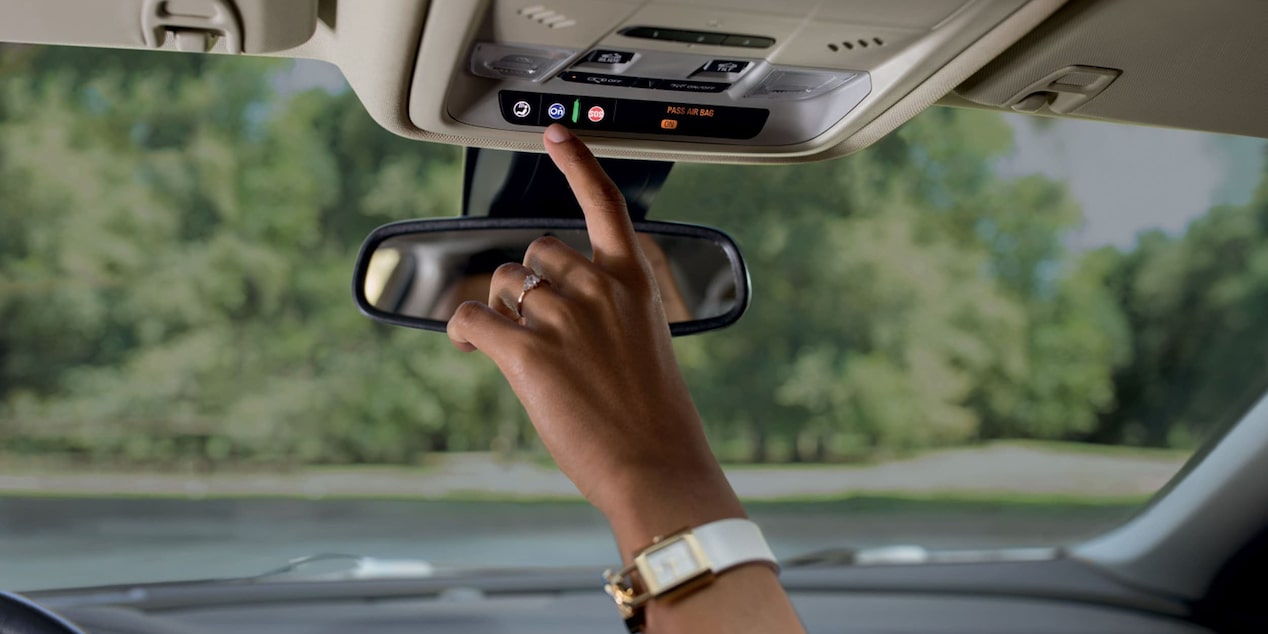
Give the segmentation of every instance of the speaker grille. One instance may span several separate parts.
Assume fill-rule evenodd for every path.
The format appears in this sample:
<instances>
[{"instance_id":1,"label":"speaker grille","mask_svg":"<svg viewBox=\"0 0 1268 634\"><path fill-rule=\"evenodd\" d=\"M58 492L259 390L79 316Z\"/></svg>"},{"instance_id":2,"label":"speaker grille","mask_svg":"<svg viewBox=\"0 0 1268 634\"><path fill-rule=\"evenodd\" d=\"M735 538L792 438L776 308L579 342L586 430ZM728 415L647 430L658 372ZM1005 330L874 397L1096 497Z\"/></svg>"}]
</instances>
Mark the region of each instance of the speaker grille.
<instances>
[{"instance_id":1,"label":"speaker grille","mask_svg":"<svg viewBox=\"0 0 1268 634\"><path fill-rule=\"evenodd\" d=\"M572 19L561 13L548 8L542 5L533 5L519 10L518 14L539 24L555 29L567 28L576 25L576 20Z\"/></svg>"},{"instance_id":2,"label":"speaker grille","mask_svg":"<svg viewBox=\"0 0 1268 634\"><path fill-rule=\"evenodd\" d=\"M833 52L844 52L881 47L885 45L885 41L880 37L862 37L843 40L839 42L831 42L827 44L827 48Z\"/></svg>"}]
</instances>

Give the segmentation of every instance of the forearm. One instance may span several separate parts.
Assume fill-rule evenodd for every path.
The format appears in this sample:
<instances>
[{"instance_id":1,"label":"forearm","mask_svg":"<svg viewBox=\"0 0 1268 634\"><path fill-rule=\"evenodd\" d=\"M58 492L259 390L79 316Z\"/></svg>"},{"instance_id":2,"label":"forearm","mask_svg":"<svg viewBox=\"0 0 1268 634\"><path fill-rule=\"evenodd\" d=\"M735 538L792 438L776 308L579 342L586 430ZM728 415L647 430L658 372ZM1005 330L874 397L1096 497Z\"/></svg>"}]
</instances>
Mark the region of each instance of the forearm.
<instances>
[{"instance_id":1,"label":"forearm","mask_svg":"<svg viewBox=\"0 0 1268 634\"><path fill-rule=\"evenodd\" d=\"M584 213L593 254L590 260L554 237L538 238L529 248L522 263L504 263L493 275L488 303L464 302L448 322L449 337L460 350L485 352L499 365L556 463L609 520L626 562L658 536L745 514L712 453L674 355L667 315L621 194L590 151L565 128L556 124L547 128L543 139L547 150L567 180ZM646 612L648 632L795 632L803 631L773 570L755 564L720 570L714 583L671 601L666 596L652 601ZM753 558L740 558L728 563L740 564ZM764 546L758 558L770 557Z\"/></svg>"}]
</instances>

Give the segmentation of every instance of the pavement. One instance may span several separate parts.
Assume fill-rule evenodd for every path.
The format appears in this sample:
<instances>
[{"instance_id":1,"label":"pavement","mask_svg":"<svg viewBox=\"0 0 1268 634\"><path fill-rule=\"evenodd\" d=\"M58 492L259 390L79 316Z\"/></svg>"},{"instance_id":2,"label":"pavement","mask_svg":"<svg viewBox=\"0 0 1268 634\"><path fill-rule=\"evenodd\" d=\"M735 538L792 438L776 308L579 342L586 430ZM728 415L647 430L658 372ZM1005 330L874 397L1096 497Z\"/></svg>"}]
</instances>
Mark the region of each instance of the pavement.
<instances>
[{"instance_id":1,"label":"pavement","mask_svg":"<svg viewBox=\"0 0 1268 634\"><path fill-rule=\"evenodd\" d=\"M906 459L855 466L817 465L743 466L727 468L728 477L741 497L751 500L879 494L1019 494L1113 498L1149 495L1159 489L1183 467L1184 459L1173 454L1147 455L1076 452L1001 443L986 446L935 451ZM448 497L538 498L581 498L572 483L557 469L532 462L501 462L489 453L446 454L433 465L417 469L376 467L304 470L291 473L252 473L180 474L95 472L51 473L12 473L0 475L0 495L148 495L199 498L228 496L347 497L443 498Z\"/></svg>"}]
</instances>

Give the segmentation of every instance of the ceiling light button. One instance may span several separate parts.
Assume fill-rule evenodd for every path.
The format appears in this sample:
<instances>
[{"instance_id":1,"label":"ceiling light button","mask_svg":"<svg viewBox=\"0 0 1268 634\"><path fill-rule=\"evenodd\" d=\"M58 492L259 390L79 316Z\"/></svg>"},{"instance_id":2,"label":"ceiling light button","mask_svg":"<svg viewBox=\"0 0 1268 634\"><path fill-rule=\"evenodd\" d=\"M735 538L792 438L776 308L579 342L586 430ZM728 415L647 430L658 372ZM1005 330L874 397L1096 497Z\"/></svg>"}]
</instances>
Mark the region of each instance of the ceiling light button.
<instances>
[{"instance_id":1,"label":"ceiling light button","mask_svg":"<svg viewBox=\"0 0 1268 634\"><path fill-rule=\"evenodd\" d=\"M532 77L539 73L542 67L548 64L549 60L540 57L518 54L504 55L492 63L490 68L504 75L527 77Z\"/></svg>"},{"instance_id":2,"label":"ceiling light button","mask_svg":"<svg viewBox=\"0 0 1268 634\"><path fill-rule=\"evenodd\" d=\"M470 71L478 76L496 79L515 79L528 80L536 82L553 76L567 61L575 56L576 51L565 49L484 43L477 43L472 51Z\"/></svg>"},{"instance_id":3,"label":"ceiling light button","mask_svg":"<svg viewBox=\"0 0 1268 634\"><path fill-rule=\"evenodd\" d=\"M817 96L838 88L858 74L846 71L839 72L829 71L786 69L776 69L768 73L761 82L744 96L750 98L799 99Z\"/></svg>"}]
</instances>

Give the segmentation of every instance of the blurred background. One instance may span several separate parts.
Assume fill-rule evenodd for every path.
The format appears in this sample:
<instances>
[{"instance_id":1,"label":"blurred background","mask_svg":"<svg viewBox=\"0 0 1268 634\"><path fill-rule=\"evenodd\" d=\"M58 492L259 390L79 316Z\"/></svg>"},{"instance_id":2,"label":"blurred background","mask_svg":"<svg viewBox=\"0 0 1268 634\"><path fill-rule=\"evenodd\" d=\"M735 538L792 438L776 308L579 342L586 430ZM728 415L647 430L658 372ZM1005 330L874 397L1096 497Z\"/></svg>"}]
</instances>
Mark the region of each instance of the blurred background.
<instances>
[{"instance_id":1,"label":"blurred background","mask_svg":"<svg viewBox=\"0 0 1268 634\"><path fill-rule=\"evenodd\" d=\"M334 68L312 62L0 45L0 569L0 583L18 588L259 572L293 555L335 549L471 563L569 561L602 563L613 556L603 525L552 466L509 388L487 359L456 353L444 336L379 325L357 314L348 291L355 252L369 230L388 221L460 212L461 149L395 138L371 120ZM1196 447L1242 415L1268 386L1268 177L1264 140L934 107L863 153L830 162L791 166L677 165L649 217L709 224L732 233L745 253L753 281L753 306L736 327L675 342L716 451L785 554L834 545L908 543L954 547L1060 543L1114 525L1165 483Z\"/></svg>"}]
</instances>

